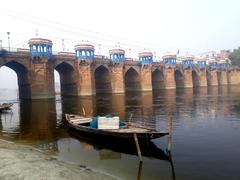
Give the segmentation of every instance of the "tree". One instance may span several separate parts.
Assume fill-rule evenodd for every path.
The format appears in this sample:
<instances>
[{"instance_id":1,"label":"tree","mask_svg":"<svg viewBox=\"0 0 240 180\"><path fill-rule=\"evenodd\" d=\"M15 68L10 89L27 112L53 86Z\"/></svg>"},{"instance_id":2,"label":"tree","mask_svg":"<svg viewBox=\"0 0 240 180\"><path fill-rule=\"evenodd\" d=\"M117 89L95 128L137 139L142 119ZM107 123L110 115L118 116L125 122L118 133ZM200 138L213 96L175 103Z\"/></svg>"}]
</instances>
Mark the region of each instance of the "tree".
<instances>
[{"instance_id":1,"label":"tree","mask_svg":"<svg viewBox=\"0 0 240 180\"><path fill-rule=\"evenodd\" d=\"M229 58L232 62L233 65L238 65L240 68L240 46L238 49L234 49L234 51L230 54Z\"/></svg>"}]
</instances>

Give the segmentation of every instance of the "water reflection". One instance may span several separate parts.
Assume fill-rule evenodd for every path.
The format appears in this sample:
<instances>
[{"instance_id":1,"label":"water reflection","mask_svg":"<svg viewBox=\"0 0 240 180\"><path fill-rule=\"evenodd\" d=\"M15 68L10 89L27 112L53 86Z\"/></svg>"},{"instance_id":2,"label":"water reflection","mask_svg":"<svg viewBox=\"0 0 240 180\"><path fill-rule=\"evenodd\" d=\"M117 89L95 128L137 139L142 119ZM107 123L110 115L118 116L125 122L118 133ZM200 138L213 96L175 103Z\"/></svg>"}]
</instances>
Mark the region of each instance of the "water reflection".
<instances>
[{"instance_id":1,"label":"water reflection","mask_svg":"<svg viewBox=\"0 0 240 180\"><path fill-rule=\"evenodd\" d=\"M125 111L125 95L123 94L115 94L117 95L112 94L111 97L112 103L111 103L113 110L112 109L113 114L117 115L121 118L119 119L124 119L126 118Z\"/></svg>"},{"instance_id":2,"label":"water reflection","mask_svg":"<svg viewBox=\"0 0 240 180\"><path fill-rule=\"evenodd\" d=\"M128 92L125 94L99 94L94 97L64 98L60 101L49 100L37 101L22 101L18 104L15 102L12 113L1 114L1 119L0 128L2 133L9 133L7 136L15 138L15 139L28 141L52 139L56 138L61 130L61 124L63 128L65 128L64 113L81 114L85 114L88 116L102 115L110 113L111 114L120 116L121 119L127 119L133 114L133 121L138 121L148 126L153 126L157 128L161 127L165 124L166 126L167 116L172 113L177 126L180 118L191 123L196 116L204 119L208 118L215 119L221 111L221 116L229 116L232 110L238 113L240 108L239 98L234 98L240 93L240 87L220 86L222 87L212 87L188 89L168 90L160 90L152 92ZM235 101L235 106L232 105L232 101Z\"/></svg>"},{"instance_id":3,"label":"water reflection","mask_svg":"<svg viewBox=\"0 0 240 180\"><path fill-rule=\"evenodd\" d=\"M65 114L63 113L75 114L79 114L83 115L85 111L85 115L88 116L93 116L95 114L96 110L96 99L93 97L71 97L67 98L63 98L62 101L62 113Z\"/></svg>"},{"instance_id":4,"label":"water reflection","mask_svg":"<svg viewBox=\"0 0 240 180\"><path fill-rule=\"evenodd\" d=\"M174 167L171 167L172 162L168 154L155 145L146 149L145 148L143 159L144 159L143 164L139 165L137 158L136 152L136 147L119 147L115 147L108 143L94 141L93 139L86 139L86 137L82 137L82 139L79 135L77 139L73 138L66 138L58 140L58 146L60 150L59 155L60 160L69 160L76 163L80 163L80 166L84 167L87 166L96 169L100 169L109 174L111 174L122 179L136 179L136 177L139 179L156 179L156 177L160 177L159 175L164 172L164 174L168 176L168 178L172 179L171 177L174 172ZM155 162L161 172L158 170L153 170L150 162L153 157L161 160ZM151 159L147 159L146 157L151 157ZM151 175L152 172L155 175Z\"/></svg>"},{"instance_id":5,"label":"water reflection","mask_svg":"<svg viewBox=\"0 0 240 180\"><path fill-rule=\"evenodd\" d=\"M125 157L123 156L126 154L137 156L136 148L134 142L130 143L127 147L125 144L118 143L114 143L114 144L109 141L105 140L104 141L100 141L86 137L87 136L82 136L76 131L72 130L68 132L73 136L71 137L75 137L79 140L80 146L81 148L88 151L95 150L99 151L98 152L99 160L102 161L116 160L120 160ZM172 160L171 151L164 151L155 144L151 141L147 144L141 144L140 142L141 152L144 157L147 157L154 158L168 162L171 167L171 173L172 179L175 179L175 174L174 165ZM142 169L144 162L143 163L139 162L138 172L137 175L137 179L141 179L142 175ZM71 147L69 143L68 150L69 151L71 151L72 145Z\"/></svg>"},{"instance_id":6,"label":"water reflection","mask_svg":"<svg viewBox=\"0 0 240 180\"><path fill-rule=\"evenodd\" d=\"M100 142L99 139L93 139L93 138L82 135L73 129L69 129L69 133L72 137L76 137L80 142L81 144L83 143L85 148L86 146L88 150L93 149L101 150L108 149L115 152L129 154L137 156L137 152L135 144L133 140L128 142L128 146L125 145L127 144L122 142L114 143L110 140L106 139L101 140ZM151 141L146 144L147 143L142 143L138 144L140 145L141 152L143 156L155 158L163 160L169 160L169 158L167 154L161 149ZM112 156L115 157L113 158L118 157L118 159L121 159L121 156L115 155ZM100 159L107 159L105 158L104 158L100 156ZM100 153L99 155L105 155ZM111 159L110 155L108 158ZM92 146L94 148L89 148Z\"/></svg>"},{"instance_id":7,"label":"water reflection","mask_svg":"<svg viewBox=\"0 0 240 180\"><path fill-rule=\"evenodd\" d=\"M232 163L238 167L236 157L233 158L238 153L234 153L240 146L237 140L240 137L239 132L240 126L239 122L240 114L240 87L236 86L223 86L219 87L212 87L188 89L166 90L160 90L146 93L140 92L128 92L125 94L98 94L94 97L63 98L58 101L51 100L45 101L24 101L14 104L12 112L4 114L0 114L1 119L0 124L0 130L2 138L19 142L31 144L44 151L53 152L60 159L91 167L114 175L123 179L136 179L136 177L144 179L158 179L162 177L166 179L174 179L176 175L182 179L188 179L183 173L198 174L191 179L204 179L205 175L198 171L202 166L206 167L205 172L212 173L208 171L209 166L208 163L212 165L211 168L215 168L217 172L223 172L221 166L214 164L215 160L212 156L221 159L228 153L228 157L224 159L224 162ZM174 164L176 163L178 168L175 176L173 164L171 159L171 155L162 150L166 148L166 138L157 139L153 145L157 147L156 151L148 150L144 148L146 151L143 164L139 166L137 159L135 146L126 151L120 147L111 147L111 143L97 144L100 142L93 142L74 136L67 131L67 125L64 119L64 113L83 114L84 112L88 116L102 115L108 113L120 116L121 119L128 119L132 113L133 121L137 121L146 125L156 127L158 130L167 128L167 118L169 114L173 115L173 150ZM235 178L236 171L233 167L230 174ZM189 164L196 161L200 163L190 166ZM208 160L207 164L204 160L205 156ZM226 143L236 142L226 146ZM214 148L213 156L208 155L213 152ZM231 162L227 159L232 159ZM171 166L170 170L169 161Z\"/></svg>"},{"instance_id":8,"label":"water reflection","mask_svg":"<svg viewBox=\"0 0 240 180\"><path fill-rule=\"evenodd\" d=\"M53 140L56 136L56 105L54 100L49 100L47 101L43 100L41 101L22 101L20 104L20 128L19 130L21 134L21 139L28 140L26 139L33 140L39 140L37 141L46 140Z\"/></svg>"},{"instance_id":9,"label":"water reflection","mask_svg":"<svg viewBox=\"0 0 240 180\"><path fill-rule=\"evenodd\" d=\"M176 109L176 113L179 118L184 119L184 120L189 122L189 125L191 125L192 119L195 109L193 103L193 90L192 88L189 88L185 89L180 89L176 91L176 105L178 108Z\"/></svg>"},{"instance_id":10,"label":"water reflection","mask_svg":"<svg viewBox=\"0 0 240 180\"><path fill-rule=\"evenodd\" d=\"M17 135L19 131L19 119L18 108L18 104L14 103L12 110L3 112L0 113L0 123L1 135L6 138L10 139L14 139Z\"/></svg>"},{"instance_id":11,"label":"water reflection","mask_svg":"<svg viewBox=\"0 0 240 180\"><path fill-rule=\"evenodd\" d=\"M142 124L150 127L155 127L156 124L155 119L153 115L153 96L152 92L144 92L146 93L140 92L127 92L126 95L125 107L126 115L126 119L130 117L132 117L131 120Z\"/></svg>"},{"instance_id":12,"label":"water reflection","mask_svg":"<svg viewBox=\"0 0 240 180\"><path fill-rule=\"evenodd\" d=\"M154 111L160 110L160 113L163 114L173 114L176 110L176 90L170 89L169 90L165 90L153 91L153 99L154 107L155 107Z\"/></svg>"}]
</instances>

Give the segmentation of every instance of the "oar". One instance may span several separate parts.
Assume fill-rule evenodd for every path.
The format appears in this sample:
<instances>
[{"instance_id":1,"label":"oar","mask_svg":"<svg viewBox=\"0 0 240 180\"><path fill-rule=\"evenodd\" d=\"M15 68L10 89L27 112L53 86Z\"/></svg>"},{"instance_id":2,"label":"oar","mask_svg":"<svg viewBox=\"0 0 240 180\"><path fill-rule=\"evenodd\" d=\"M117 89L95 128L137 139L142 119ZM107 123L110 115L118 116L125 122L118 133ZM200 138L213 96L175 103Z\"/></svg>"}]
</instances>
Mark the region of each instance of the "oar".
<instances>
[{"instance_id":1,"label":"oar","mask_svg":"<svg viewBox=\"0 0 240 180\"><path fill-rule=\"evenodd\" d=\"M134 135L134 139L137 150L138 155L140 163L141 161L142 163L142 159L141 150L140 149L138 140L137 135L136 133L132 134Z\"/></svg>"}]
</instances>

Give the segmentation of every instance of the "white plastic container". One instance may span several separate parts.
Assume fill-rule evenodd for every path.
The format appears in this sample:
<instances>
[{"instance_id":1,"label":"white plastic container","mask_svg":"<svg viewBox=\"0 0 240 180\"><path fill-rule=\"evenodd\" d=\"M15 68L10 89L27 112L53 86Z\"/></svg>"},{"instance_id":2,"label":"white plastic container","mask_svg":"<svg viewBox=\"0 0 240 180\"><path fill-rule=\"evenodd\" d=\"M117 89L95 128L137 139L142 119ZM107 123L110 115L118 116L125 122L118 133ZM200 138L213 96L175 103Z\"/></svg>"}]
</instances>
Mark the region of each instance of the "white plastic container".
<instances>
[{"instance_id":1,"label":"white plastic container","mask_svg":"<svg viewBox=\"0 0 240 180\"><path fill-rule=\"evenodd\" d=\"M119 117L117 116L110 118L103 117L99 117L98 120L98 129L119 129Z\"/></svg>"}]
</instances>

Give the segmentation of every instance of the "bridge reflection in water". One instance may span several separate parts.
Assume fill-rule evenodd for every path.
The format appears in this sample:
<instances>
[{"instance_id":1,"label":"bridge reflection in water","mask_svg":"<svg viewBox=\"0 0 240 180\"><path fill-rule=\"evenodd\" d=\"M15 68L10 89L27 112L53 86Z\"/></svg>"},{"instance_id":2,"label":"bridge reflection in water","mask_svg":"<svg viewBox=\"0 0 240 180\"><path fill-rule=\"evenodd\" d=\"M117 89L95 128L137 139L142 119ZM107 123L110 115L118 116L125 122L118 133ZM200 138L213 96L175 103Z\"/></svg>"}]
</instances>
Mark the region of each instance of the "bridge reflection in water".
<instances>
[{"instance_id":1,"label":"bridge reflection in water","mask_svg":"<svg viewBox=\"0 0 240 180\"><path fill-rule=\"evenodd\" d=\"M1 124L2 134L9 132L13 135L8 135L9 137L13 136L20 140L53 139L58 136L59 131L64 125L64 113L83 114L83 108L87 116L103 115L108 113L120 116L121 119L128 119L132 113L134 121L139 121L143 123L157 125L156 119L166 120L167 115L172 114L192 118L198 114L206 116L210 113L216 112L219 103L223 104L221 111L226 115L229 111L228 97L230 93L232 97L236 95L240 92L240 88L236 86L231 87L225 86L220 87L214 87L190 89L168 90L162 90L150 92L128 92L124 94L97 94L97 96L64 98L58 101L52 100L22 101L14 104L12 113L5 113L1 114ZM189 112L180 113L183 108L187 108Z\"/></svg>"},{"instance_id":2,"label":"bridge reflection in water","mask_svg":"<svg viewBox=\"0 0 240 180\"><path fill-rule=\"evenodd\" d=\"M137 156L133 156L132 153L121 151L121 148L115 149L99 145L95 142L90 142L80 138L76 138L67 132L67 127L63 117L65 113L81 114L84 108L87 115L91 116L109 113L120 116L121 119L126 119L133 113L133 121L138 121L143 124L156 127L158 129L165 129L167 126L167 118L169 114L173 114L173 158L177 177L188 179L184 174L192 173L198 170L199 165L188 167L188 163L194 160L204 163L204 158L198 159L204 153L201 149L211 146L213 142L206 140L209 138L201 132L210 133L210 129L215 129L216 136L224 139L228 135L232 138L240 138L236 133L233 137L230 133L234 133L234 129L226 129L232 127L240 127L234 120L239 114L239 105L238 101L240 92L239 86L222 86L220 87L168 90L162 90L145 93L141 92L128 92L124 94L98 94L93 97L65 98L58 100L23 101L14 104L12 113L1 114L0 128L1 132L1 138L21 143L34 145L37 148L52 153L60 159L72 162L103 171L123 179L135 179L138 174L138 169L141 169L137 162ZM157 151L166 153L163 157L167 157L167 161L162 161L155 158L144 157L141 176L142 179L156 179L160 177L166 177L166 179L172 179L173 177L169 155L164 150L167 146L167 138L154 140L154 145L161 149ZM220 144L214 144L216 147L215 151L221 154L228 152L230 157L236 151L226 148ZM210 164L216 161L208 156L208 161ZM204 178L204 173L199 172L197 177ZM192 147L192 144L196 146L194 151L186 150ZM223 170L216 163L214 167L217 170ZM196 138L200 144L198 147L196 143ZM231 146L238 146L237 142ZM206 152L211 155L211 150ZM215 126L220 128L218 132ZM234 167L231 172L235 173ZM119 152L115 154L110 151ZM212 173L206 169L205 172ZM222 131L226 132L223 136ZM181 159L183 156L186 160Z\"/></svg>"}]
</instances>

